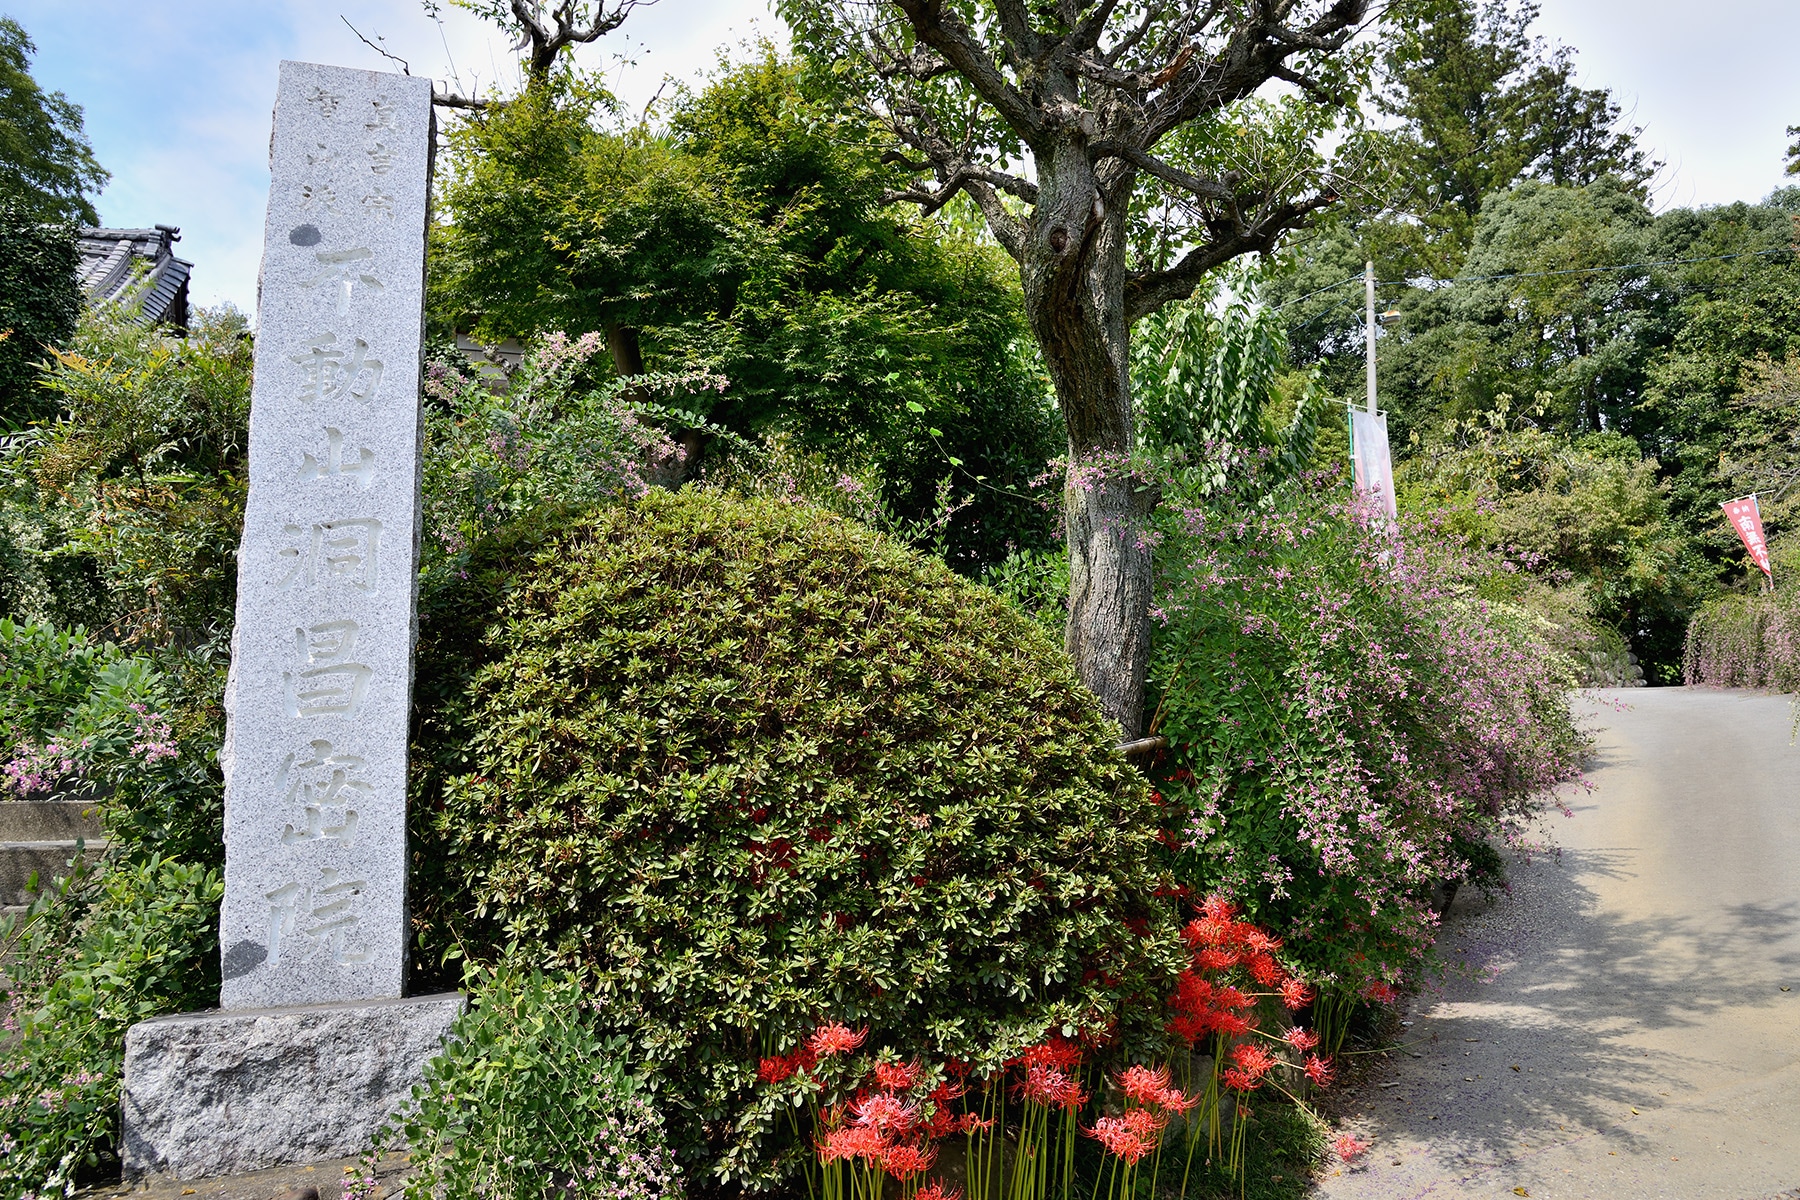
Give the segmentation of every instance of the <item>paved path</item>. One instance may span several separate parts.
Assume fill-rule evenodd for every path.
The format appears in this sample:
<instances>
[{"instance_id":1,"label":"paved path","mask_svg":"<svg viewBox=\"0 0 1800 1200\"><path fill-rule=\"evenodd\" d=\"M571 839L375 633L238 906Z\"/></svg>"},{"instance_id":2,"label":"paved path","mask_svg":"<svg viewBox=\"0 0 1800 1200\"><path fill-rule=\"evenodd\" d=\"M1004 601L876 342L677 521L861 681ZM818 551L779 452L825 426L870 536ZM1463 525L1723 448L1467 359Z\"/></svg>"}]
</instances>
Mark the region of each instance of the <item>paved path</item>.
<instances>
[{"instance_id":1,"label":"paved path","mask_svg":"<svg viewBox=\"0 0 1800 1200\"><path fill-rule=\"evenodd\" d=\"M1549 825L1561 854L1513 866L1514 895L1491 904L1459 897L1441 942L1449 961L1467 969L1410 1002L1409 1051L1392 1054L1350 1103L1350 1125L1375 1143L1365 1160L1322 1181L1320 1200L1429 1197L1640 1198L1749 1200L1800 1195L1800 749L1790 741L1792 715L1787 698L1689 689L1647 689L1603 694L1583 712L1598 729L1592 794L1570 798L1575 817Z\"/></svg>"}]
</instances>

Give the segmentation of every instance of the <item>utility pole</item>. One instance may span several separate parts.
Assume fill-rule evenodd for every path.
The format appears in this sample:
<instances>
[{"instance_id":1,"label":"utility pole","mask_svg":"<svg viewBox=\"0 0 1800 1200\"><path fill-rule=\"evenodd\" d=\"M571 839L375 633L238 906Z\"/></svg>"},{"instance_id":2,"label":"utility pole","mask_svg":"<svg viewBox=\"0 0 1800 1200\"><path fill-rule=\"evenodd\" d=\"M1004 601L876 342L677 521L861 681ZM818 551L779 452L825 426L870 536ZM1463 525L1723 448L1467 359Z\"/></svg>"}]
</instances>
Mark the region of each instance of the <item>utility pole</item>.
<instances>
[{"instance_id":1,"label":"utility pole","mask_svg":"<svg viewBox=\"0 0 1800 1200\"><path fill-rule=\"evenodd\" d=\"M1375 280L1373 261L1368 260L1365 267L1366 321L1366 360L1367 392L1366 411L1373 415L1377 410L1376 351L1376 328L1377 324Z\"/></svg>"}]
</instances>

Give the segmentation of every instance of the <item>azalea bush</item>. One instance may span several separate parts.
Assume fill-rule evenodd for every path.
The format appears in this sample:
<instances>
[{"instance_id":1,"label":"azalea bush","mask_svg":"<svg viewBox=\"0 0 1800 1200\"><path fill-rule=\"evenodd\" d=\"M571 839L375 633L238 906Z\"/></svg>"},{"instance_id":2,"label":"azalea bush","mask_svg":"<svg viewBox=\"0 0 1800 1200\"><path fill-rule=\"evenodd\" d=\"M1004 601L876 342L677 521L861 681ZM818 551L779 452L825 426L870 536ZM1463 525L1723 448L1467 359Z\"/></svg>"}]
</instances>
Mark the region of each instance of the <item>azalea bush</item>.
<instances>
[{"instance_id":1,"label":"azalea bush","mask_svg":"<svg viewBox=\"0 0 1800 1200\"><path fill-rule=\"evenodd\" d=\"M422 973L455 954L493 961L510 944L557 968L580 969L606 1024L657 1098L688 1176L766 1185L778 1177L767 1149L786 1124L781 1104L756 1087L758 1039L809 1028L825 1017L871 1026L907 1053L974 1061L1013 1054L1052 1027L1096 1028L1117 1017L1119 1036L1161 1035L1155 1007L1183 963L1175 909L1155 852L1162 813L1054 642L994 596L855 522L795 501L734 499L693 489L606 506L586 516L518 525L472 549L465 582L423 613L418 680L417 775L409 805L417 864L412 885Z\"/></svg>"},{"instance_id":2,"label":"azalea bush","mask_svg":"<svg viewBox=\"0 0 1800 1200\"><path fill-rule=\"evenodd\" d=\"M1409 523L1395 531L1353 509L1336 479L1312 479L1268 492L1251 488L1190 503L1177 499L1162 510L1152 676L1158 695L1153 727L1171 740L1160 768L1162 794L1178 813L1179 874L1189 887L1223 890L1284 938L1292 961L1333 1002L1386 994L1428 950L1436 926L1430 890L1443 881L1498 882L1477 868L1498 866L1491 840L1519 839L1543 796L1578 773L1584 743L1568 713L1569 665L1529 614L1482 599L1469 583L1487 572L1464 544L1427 523Z\"/></svg>"}]
</instances>

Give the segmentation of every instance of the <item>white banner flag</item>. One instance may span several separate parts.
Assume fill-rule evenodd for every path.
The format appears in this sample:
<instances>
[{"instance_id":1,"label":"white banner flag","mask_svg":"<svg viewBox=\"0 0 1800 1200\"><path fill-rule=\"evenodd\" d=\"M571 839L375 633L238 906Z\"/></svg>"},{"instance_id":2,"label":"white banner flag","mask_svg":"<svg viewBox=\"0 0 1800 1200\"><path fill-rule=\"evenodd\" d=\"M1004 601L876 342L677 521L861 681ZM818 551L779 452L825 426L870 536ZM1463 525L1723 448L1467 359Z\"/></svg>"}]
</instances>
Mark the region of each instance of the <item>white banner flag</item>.
<instances>
[{"instance_id":1,"label":"white banner flag","mask_svg":"<svg viewBox=\"0 0 1800 1200\"><path fill-rule=\"evenodd\" d=\"M1354 474L1354 485L1357 497L1372 508L1380 508L1390 520L1398 517L1387 431L1386 414L1351 406L1349 410L1351 449Z\"/></svg>"}]
</instances>

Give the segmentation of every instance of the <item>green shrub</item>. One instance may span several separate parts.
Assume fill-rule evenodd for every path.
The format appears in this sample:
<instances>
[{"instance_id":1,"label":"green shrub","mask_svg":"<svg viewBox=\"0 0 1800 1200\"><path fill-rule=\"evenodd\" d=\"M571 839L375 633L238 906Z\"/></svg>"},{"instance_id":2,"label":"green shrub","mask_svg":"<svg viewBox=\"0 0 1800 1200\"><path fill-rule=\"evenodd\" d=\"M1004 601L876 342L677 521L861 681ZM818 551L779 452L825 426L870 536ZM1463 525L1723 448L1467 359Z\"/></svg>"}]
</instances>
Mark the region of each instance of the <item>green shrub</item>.
<instances>
[{"instance_id":1,"label":"green shrub","mask_svg":"<svg viewBox=\"0 0 1800 1200\"><path fill-rule=\"evenodd\" d=\"M524 971L504 964L494 972L477 972L469 981L473 1005L453 1026L442 1053L430 1062L410 1104L377 1138L378 1154L398 1141L410 1148L413 1167L404 1192L410 1200L538 1200L554 1195L566 1200L677 1200L682 1195L679 1173L667 1148L660 1117L634 1086L621 1061L624 1038L603 1036L595 1010L574 975Z\"/></svg>"},{"instance_id":2,"label":"green shrub","mask_svg":"<svg viewBox=\"0 0 1800 1200\"><path fill-rule=\"evenodd\" d=\"M783 1051L825 1017L871 1025L899 1052L995 1063L1054 1026L1093 1030L1121 1011L1120 1038L1153 1029L1181 957L1152 856L1159 815L1144 783L1112 747L1116 737L1051 641L993 595L852 522L800 504L728 499L690 489L506 534L472 554L467 588L424 620L419 669L414 896L426 963L453 951L491 960L514 942L552 964L581 968L607 1028L625 1035L634 1067L656 1091L689 1174L767 1183L774 1155L758 1147L778 1118L774 1100L753 1093L759 1055Z\"/></svg>"},{"instance_id":3,"label":"green shrub","mask_svg":"<svg viewBox=\"0 0 1800 1200\"><path fill-rule=\"evenodd\" d=\"M77 278L80 262L73 226L64 222L47 222L18 196L10 196L0 204L0 329L7 333L0 341L0 431L48 415L54 406L49 395L39 388L38 362L46 357L46 347L62 343L72 332L82 308L82 294ZM9 131L16 136L17 127L8 121Z\"/></svg>"},{"instance_id":4,"label":"green shrub","mask_svg":"<svg viewBox=\"0 0 1800 1200\"><path fill-rule=\"evenodd\" d=\"M217 1003L219 980L217 917L223 882L217 869L155 857L81 873L0 929L0 951L14 956L7 968L4 1027L8 1041L0 1067L0 1199L68 1194L116 1164L124 1034L133 1023L166 1013L211 1007Z\"/></svg>"},{"instance_id":5,"label":"green shrub","mask_svg":"<svg viewBox=\"0 0 1800 1200\"><path fill-rule=\"evenodd\" d=\"M147 766L176 755L168 720L158 713L160 676L146 659L125 655L117 646L93 641L81 628L60 631L39 623L19 624L0 616L0 798L44 798L124 760Z\"/></svg>"}]
</instances>

